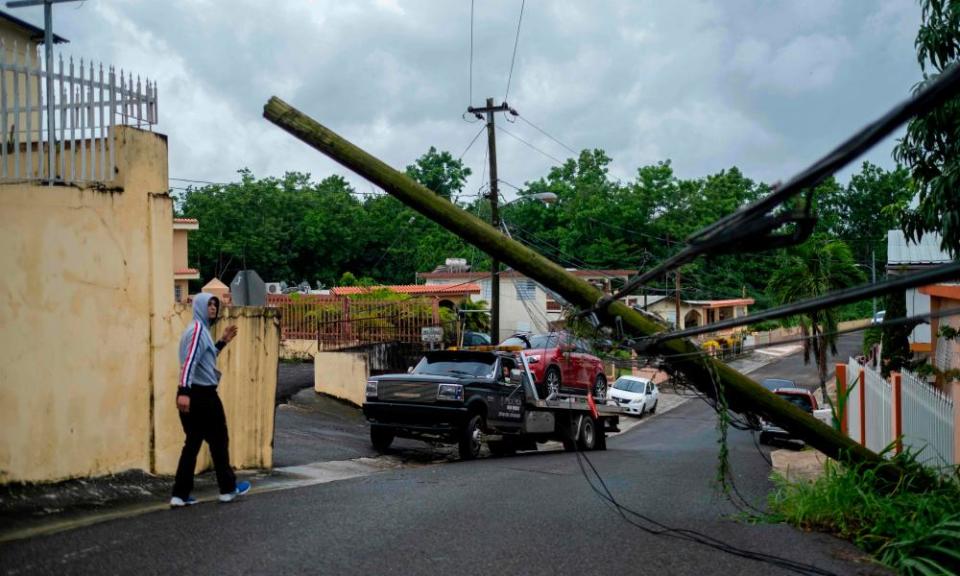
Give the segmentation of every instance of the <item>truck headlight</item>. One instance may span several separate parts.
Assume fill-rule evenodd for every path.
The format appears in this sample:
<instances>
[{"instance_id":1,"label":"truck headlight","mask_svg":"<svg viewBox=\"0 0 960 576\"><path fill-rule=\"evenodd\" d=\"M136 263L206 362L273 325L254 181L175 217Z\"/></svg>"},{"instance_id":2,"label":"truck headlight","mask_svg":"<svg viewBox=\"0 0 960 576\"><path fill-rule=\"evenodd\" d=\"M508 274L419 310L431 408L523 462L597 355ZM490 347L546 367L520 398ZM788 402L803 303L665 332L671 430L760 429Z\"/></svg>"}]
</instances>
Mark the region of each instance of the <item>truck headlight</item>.
<instances>
[{"instance_id":1,"label":"truck headlight","mask_svg":"<svg viewBox=\"0 0 960 576\"><path fill-rule=\"evenodd\" d=\"M450 401L462 401L464 396L463 391L463 386L458 384L438 384L437 400Z\"/></svg>"},{"instance_id":2,"label":"truck headlight","mask_svg":"<svg viewBox=\"0 0 960 576\"><path fill-rule=\"evenodd\" d=\"M368 380L366 384L366 398L377 398L378 394L378 380Z\"/></svg>"}]
</instances>

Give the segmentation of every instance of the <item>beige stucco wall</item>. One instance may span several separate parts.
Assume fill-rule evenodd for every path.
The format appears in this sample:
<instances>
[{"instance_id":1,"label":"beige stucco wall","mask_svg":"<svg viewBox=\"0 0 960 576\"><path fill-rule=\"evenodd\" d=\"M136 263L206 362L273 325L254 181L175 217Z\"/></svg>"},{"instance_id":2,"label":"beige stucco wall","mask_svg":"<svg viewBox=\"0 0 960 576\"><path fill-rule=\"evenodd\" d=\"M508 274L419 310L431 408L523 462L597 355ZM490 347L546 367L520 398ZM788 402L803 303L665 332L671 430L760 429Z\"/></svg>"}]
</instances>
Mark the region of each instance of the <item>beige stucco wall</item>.
<instances>
[{"instance_id":1,"label":"beige stucco wall","mask_svg":"<svg viewBox=\"0 0 960 576\"><path fill-rule=\"evenodd\" d=\"M281 358L289 360L300 360L312 358L318 353L319 349L317 340L295 339L286 339L281 342L281 348L280 352Z\"/></svg>"},{"instance_id":2,"label":"beige stucco wall","mask_svg":"<svg viewBox=\"0 0 960 576\"><path fill-rule=\"evenodd\" d=\"M213 328L214 340L218 339L226 325L238 326L238 336L222 351L218 359L218 367L223 374L218 391L224 406L229 430L231 464L236 468L270 468L272 464L275 401L280 341L279 315L276 309L229 307L224 309L221 319ZM162 363L173 371L156 380L154 386L156 426L155 435L156 450L155 473L174 474L184 438L176 407L179 338L192 319L192 308L188 305L178 305L170 322L165 323L165 341L174 343ZM210 467L208 450L205 444L198 463L198 470Z\"/></svg>"},{"instance_id":3,"label":"beige stucco wall","mask_svg":"<svg viewBox=\"0 0 960 576\"><path fill-rule=\"evenodd\" d=\"M51 481L137 469L172 473L182 436L174 405L178 368L178 340L190 314L174 305L171 284L173 264L172 203L167 191L167 148L164 136L121 126L114 134L117 157L115 178L98 189L69 186L0 185L0 264L5 274L0 290L0 481ZM222 393L231 429L231 451L236 467L270 466L272 459L273 411L279 344L279 323L274 310L247 309L228 312L241 332L220 360L225 374Z\"/></svg>"},{"instance_id":4,"label":"beige stucco wall","mask_svg":"<svg viewBox=\"0 0 960 576\"><path fill-rule=\"evenodd\" d=\"M188 237L189 231L185 230L173 230L173 269L175 270L188 268Z\"/></svg>"},{"instance_id":5,"label":"beige stucco wall","mask_svg":"<svg viewBox=\"0 0 960 576\"><path fill-rule=\"evenodd\" d=\"M153 250L155 212L170 222L170 201L166 193L166 141L155 134L124 135L130 142L118 162L117 189L102 191L63 186L0 185L0 262L6 279L0 285L0 440L0 480L48 480L105 473L132 468L149 469L151 350L151 315L155 309L172 306L172 292L169 288L170 250ZM166 298L151 289L154 266L166 253Z\"/></svg>"},{"instance_id":6,"label":"beige stucco wall","mask_svg":"<svg viewBox=\"0 0 960 576\"><path fill-rule=\"evenodd\" d=\"M33 69L39 69L39 62L38 43L30 38L30 32L8 21L0 21L0 36L4 44L3 54L5 61L8 65L14 64L21 65L25 62ZM35 77L30 77L30 88L28 93L27 76L21 73L17 75L16 91L14 79L15 75L12 71L5 73L5 84L7 88L7 102L12 111L15 95L19 94L19 103L22 110L28 104L35 107L39 102L40 80ZM22 112L18 115L8 115L7 124L3 129L3 134L9 134L10 126L16 126L22 131L21 138L26 138L26 113ZM36 135L39 129L40 117L38 111L30 114L31 133Z\"/></svg>"},{"instance_id":7,"label":"beige stucco wall","mask_svg":"<svg viewBox=\"0 0 960 576\"><path fill-rule=\"evenodd\" d=\"M359 353L327 352L318 352L314 358L315 374L315 391L348 401L358 406L362 405L365 398L365 388L367 379L369 375L369 367L367 355Z\"/></svg>"}]
</instances>

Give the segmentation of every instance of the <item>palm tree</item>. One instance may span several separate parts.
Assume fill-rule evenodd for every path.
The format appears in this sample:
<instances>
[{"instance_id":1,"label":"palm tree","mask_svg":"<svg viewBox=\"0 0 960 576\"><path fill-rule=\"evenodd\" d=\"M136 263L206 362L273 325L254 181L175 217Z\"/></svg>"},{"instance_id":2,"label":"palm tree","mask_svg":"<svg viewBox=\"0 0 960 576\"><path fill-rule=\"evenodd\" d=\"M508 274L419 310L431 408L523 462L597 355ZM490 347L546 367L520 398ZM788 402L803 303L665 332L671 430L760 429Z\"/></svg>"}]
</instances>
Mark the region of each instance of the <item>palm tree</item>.
<instances>
[{"instance_id":1,"label":"palm tree","mask_svg":"<svg viewBox=\"0 0 960 576\"><path fill-rule=\"evenodd\" d=\"M780 266L772 275L766 289L776 301L781 304L822 296L833 291L853 286L863 282L864 276L854 261L851 250L844 242L816 234L811 240L789 251ZM837 310L832 307L801 315L800 320L805 363L809 363L812 354L817 365L823 396L827 398L825 386L827 377L827 349L833 355L837 355L836 336L838 323Z\"/></svg>"}]
</instances>

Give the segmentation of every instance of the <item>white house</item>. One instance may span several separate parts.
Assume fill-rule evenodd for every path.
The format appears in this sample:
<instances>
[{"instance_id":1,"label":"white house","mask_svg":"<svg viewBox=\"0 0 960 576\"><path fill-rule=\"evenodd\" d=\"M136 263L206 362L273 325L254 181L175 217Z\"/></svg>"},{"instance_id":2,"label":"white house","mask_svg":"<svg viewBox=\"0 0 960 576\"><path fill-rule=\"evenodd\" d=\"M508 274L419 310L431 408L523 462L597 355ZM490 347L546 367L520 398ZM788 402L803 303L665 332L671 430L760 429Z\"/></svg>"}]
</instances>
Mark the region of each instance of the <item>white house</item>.
<instances>
[{"instance_id":1,"label":"white house","mask_svg":"<svg viewBox=\"0 0 960 576\"><path fill-rule=\"evenodd\" d=\"M501 341L514 333L529 332L537 333L548 332L552 327L553 323L562 319L562 304L557 296L549 292L535 281L516 271L505 271L500 273L500 333L497 340ZM450 285L466 283L475 283L480 285L479 298L489 304L491 297L491 280L489 272L462 271L449 271L442 268L437 271L417 274L418 278L424 280L427 285ZM604 292L610 292L614 283L622 284L635 272L630 270L570 270L571 273L595 285ZM631 295L630 300L638 298Z\"/></svg>"},{"instance_id":2,"label":"white house","mask_svg":"<svg viewBox=\"0 0 960 576\"><path fill-rule=\"evenodd\" d=\"M909 242L901 230L889 230L888 235L886 273L891 276L911 273L952 261L949 254L940 249L941 239L940 235L935 233L925 233L919 243ZM915 288L906 291L906 315L911 316L930 313L930 296ZM912 332L909 338L911 352L930 353L932 349L931 328L927 322L917 326Z\"/></svg>"}]
</instances>

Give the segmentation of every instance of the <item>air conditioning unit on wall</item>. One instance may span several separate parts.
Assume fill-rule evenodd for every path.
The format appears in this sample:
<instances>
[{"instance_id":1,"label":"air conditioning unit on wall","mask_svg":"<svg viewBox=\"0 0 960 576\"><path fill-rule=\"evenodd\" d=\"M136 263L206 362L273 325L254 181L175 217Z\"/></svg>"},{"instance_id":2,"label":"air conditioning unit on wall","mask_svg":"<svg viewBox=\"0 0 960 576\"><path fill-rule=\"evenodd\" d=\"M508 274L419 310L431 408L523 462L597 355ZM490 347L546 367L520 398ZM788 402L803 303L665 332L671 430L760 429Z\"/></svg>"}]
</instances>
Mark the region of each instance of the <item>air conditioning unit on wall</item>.
<instances>
[{"instance_id":1,"label":"air conditioning unit on wall","mask_svg":"<svg viewBox=\"0 0 960 576\"><path fill-rule=\"evenodd\" d=\"M265 283L266 289L267 294L282 294L282 288L280 282L269 282Z\"/></svg>"}]
</instances>

